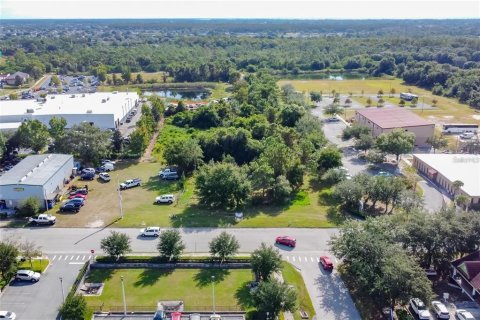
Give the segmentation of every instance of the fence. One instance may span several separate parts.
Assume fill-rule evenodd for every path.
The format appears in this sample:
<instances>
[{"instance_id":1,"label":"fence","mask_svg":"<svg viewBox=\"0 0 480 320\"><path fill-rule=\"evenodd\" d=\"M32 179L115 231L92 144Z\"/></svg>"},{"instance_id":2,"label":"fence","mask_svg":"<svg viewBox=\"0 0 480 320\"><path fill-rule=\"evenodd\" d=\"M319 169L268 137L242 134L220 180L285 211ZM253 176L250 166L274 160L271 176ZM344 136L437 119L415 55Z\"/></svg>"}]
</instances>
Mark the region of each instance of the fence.
<instances>
[{"instance_id":1,"label":"fence","mask_svg":"<svg viewBox=\"0 0 480 320\"><path fill-rule=\"evenodd\" d=\"M103 304L101 305L90 305L89 308L92 312L97 313L109 313L124 312L124 306L108 305ZM130 313L134 312L137 313L153 313L157 310L155 306L133 306L127 305L127 312ZM185 306L185 311L192 313L193 312L212 312L213 310L212 306L193 306L191 307ZM216 312L242 312L243 310L238 306L215 306Z\"/></svg>"}]
</instances>

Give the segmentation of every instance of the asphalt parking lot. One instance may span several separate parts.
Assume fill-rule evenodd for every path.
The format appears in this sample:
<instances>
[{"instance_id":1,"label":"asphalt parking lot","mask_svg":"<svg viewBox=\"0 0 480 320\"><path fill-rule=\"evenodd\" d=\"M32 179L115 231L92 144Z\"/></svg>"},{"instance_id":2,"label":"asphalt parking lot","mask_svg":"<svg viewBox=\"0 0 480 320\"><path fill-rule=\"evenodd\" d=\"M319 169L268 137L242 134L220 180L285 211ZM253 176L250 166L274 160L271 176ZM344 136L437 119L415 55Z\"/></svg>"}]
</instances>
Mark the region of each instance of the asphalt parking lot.
<instances>
[{"instance_id":1,"label":"asphalt parking lot","mask_svg":"<svg viewBox=\"0 0 480 320\"><path fill-rule=\"evenodd\" d=\"M45 273L42 274L40 281L36 283L13 281L6 287L0 298L0 309L15 312L18 320L56 319L59 307L62 303L62 286L59 278L62 277L64 294L67 295L76 278L78 273L86 260L76 259L79 255L71 256L64 255L65 258L52 260L51 256L50 264ZM84 256L89 257L86 253Z\"/></svg>"}]
</instances>

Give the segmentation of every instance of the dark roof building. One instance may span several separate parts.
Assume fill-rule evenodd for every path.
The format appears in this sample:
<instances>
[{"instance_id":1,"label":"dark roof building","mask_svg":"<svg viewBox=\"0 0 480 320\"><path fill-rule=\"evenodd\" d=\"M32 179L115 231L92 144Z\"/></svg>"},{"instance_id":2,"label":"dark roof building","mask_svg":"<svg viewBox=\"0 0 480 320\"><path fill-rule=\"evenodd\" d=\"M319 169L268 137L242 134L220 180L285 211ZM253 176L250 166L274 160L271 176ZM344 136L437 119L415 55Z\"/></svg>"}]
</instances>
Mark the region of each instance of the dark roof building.
<instances>
[{"instance_id":1,"label":"dark roof building","mask_svg":"<svg viewBox=\"0 0 480 320\"><path fill-rule=\"evenodd\" d=\"M470 296L478 302L480 302L480 250L470 254L451 263L453 270L452 276L454 279L468 294Z\"/></svg>"}]
</instances>

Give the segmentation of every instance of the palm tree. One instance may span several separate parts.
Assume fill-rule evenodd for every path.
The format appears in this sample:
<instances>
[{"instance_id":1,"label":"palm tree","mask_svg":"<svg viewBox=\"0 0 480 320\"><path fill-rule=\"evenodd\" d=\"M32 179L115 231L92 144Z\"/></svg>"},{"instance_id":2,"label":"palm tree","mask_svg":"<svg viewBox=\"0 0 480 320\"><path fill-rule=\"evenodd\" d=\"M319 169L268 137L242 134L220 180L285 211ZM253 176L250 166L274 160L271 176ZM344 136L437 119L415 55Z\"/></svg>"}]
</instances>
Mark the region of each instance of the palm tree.
<instances>
[{"instance_id":1,"label":"palm tree","mask_svg":"<svg viewBox=\"0 0 480 320\"><path fill-rule=\"evenodd\" d=\"M454 189L454 196L456 196L459 190L463 185L464 187L464 183L463 182L459 180L454 180L456 181L453 181L452 185Z\"/></svg>"},{"instance_id":2,"label":"palm tree","mask_svg":"<svg viewBox=\"0 0 480 320\"><path fill-rule=\"evenodd\" d=\"M380 98L378 101L377 107L383 107L384 101L385 103L384 99Z\"/></svg>"},{"instance_id":3,"label":"palm tree","mask_svg":"<svg viewBox=\"0 0 480 320\"><path fill-rule=\"evenodd\" d=\"M391 88L390 91L390 97L394 97L393 96L396 92L395 88Z\"/></svg>"},{"instance_id":4,"label":"palm tree","mask_svg":"<svg viewBox=\"0 0 480 320\"><path fill-rule=\"evenodd\" d=\"M367 107L370 107L372 103L372 99L369 97L369 99L368 97L366 101Z\"/></svg>"},{"instance_id":5,"label":"palm tree","mask_svg":"<svg viewBox=\"0 0 480 320\"><path fill-rule=\"evenodd\" d=\"M470 197L466 196L468 195L461 194L455 197L455 201L456 205L461 207L466 209L464 210L467 211L468 211L468 205L471 201Z\"/></svg>"}]
</instances>

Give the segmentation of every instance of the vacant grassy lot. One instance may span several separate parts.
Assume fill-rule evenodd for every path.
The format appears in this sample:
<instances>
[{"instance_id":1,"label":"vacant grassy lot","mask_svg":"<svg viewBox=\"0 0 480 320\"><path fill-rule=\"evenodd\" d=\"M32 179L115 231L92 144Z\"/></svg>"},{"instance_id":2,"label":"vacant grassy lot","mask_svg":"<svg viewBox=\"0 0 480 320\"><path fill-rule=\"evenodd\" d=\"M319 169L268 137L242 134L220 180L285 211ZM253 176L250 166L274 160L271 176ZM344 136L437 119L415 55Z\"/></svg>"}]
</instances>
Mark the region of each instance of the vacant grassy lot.
<instances>
[{"instance_id":1,"label":"vacant grassy lot","mask_svg":"<svg viewBox=\"0 0 480 320\"><path fill-rule=\"evenodd\" d=\"M158 300L183 300L185 305L185 310L200 310L212 308L212 281L215 285L215 295L217 310L234 309L240 309L248 291L248 284L252 279L252 272L248 269L235 270L217 269L171 269L167 270L149 269L114 269L100 270L92 270L86 281L90 282L104 282L105 286L102 295L98 297L86 297L89 306L96 307L104 304L104 311L110 307L122 306L121 276L124 277L127 307L144 306L155 311Z\"/></svg>"},{"instance_id":2,"label":"vacant grassy lot","mask_svg":"<svg viewBox=\"0 0 480 320\"><path fill-rule=\"evenodd\" d=\"M198 200L194 192L194 178L188 178L185 190L181 191L176 182L166 182L159 179L157 175L162 166L160 162L145 163L126 162L117 164L116 170L111 173L112 181L106 183L99 180L89 181L75 181L76 185L82 186L87 184L90 191L85 205L78 214L57 212L60 204L50 211L57 216L57 227L103 227L115 222L115 226L126 227L140 227L148 225L183 227L215 227L219 226L254 227L334 227L343 221L333 208L329 210L331 203L331 188L318 187L313 184L306 183L304 187L288 205L282 205L249 206L243 209L244 219L240 221L234 220L234 212L219 210L207 209L197 205ZM124 219L117 221L120 216L119 201L117 189L117 177L119 182L132 178L141 178L143 182L142 186L122 191L122 204L124 215ZM155 196L170 193L177 195L178 202L171 205L154 205Z\"/></svg>"},{"instance_id":3,"label":"vacant grassy lot","mask_svg":"<svg viewBox=\"0 0 480 320\"><path fill-rule=\"evenodd\" d=\"M300 310L305 310L308 314L311 320L315 314L315 311L311 299L309 295L302 276L291 264L287 262L283 262L283 267L282 274L285 282L295 287L297 291L298 295L298 304ZM301 320L300 312L295 312L294 315L295 320Z\"/></svg>"},{"instance_id":4,"label":"vacant grassy lot","mask_svg":"<svg viewBox=\"0 0 480 320\"><path fill-rule=\"evenodd\" d=\"M282 80L278 82L280 86L290 82L297 90L309 92L312 91L321 91L325 94L329 94L334 90L339 93L346 94L351 93L355 95L368 94L377 94L380 89L384 91L384 99L388 98L388 94L391 88L394 88L397 93L410 90L415 94L419 95L421 102L424 98L425 103L431 105L434 98L438 101L436 110L429 110L413 109L414 112L425 118L429 119L438 124L451 122L466 123L480 123L480 114L467 105L459 103L457 100L439 96L435 96L429 91L413 86L407 86L403 84L402 80L398 79L386 80L388 79L369 79L365 80L344 80L340 81L330 80ZM362 103L362 99L353 98Z\"/></svg>"}]
</instances>

